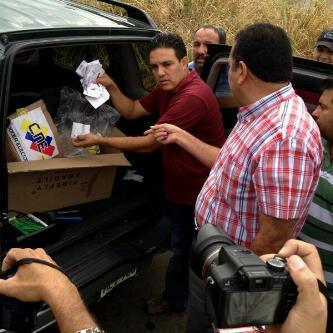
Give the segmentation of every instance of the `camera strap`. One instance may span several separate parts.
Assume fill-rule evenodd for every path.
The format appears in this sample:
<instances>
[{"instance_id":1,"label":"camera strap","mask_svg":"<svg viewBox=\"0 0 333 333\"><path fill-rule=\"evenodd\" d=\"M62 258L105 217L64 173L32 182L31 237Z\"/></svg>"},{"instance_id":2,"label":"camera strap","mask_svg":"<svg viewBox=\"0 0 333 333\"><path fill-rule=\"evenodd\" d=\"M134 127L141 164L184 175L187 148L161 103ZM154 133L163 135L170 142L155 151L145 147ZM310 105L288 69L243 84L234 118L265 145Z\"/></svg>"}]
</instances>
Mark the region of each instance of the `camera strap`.
<instances>
[{"instance_id":1,"label":"camera strap","mask_svg":"<svg viewBox=\"0 0 333 333\"><path fill-rule=\"evenodd\" d=\"M0 278L6 278L16 273L17 270L19 266L27 264L37 263L41 264L46 265L55 269L56 269L62 273L71 281L71 280L65 271L61 268L55 264L52 263L48 261L36 258L31 258L27 257L19 260L14 263L9 269L5 271L0 273Z\"/></svg>"},{"instance_id":2,"label":"camera strap","mask_svg":"<svg viewBox=\"0 0 333 333\"><path fill-rule=\"evenodd\" d=\"M215 314L214 305L212 301L213 297L214 289L214 282L209 276L208 278L205 285L205 311L209 319L211 326L211 330L209 331L215 333L216 331L217 323L217 319Z\"/></svg>"},{"instance_id":3,"label":"camera strap","mask_svg":"<svg viewBox=\"0 0 333 333\"><path fill-rule=\"evenodd\" d=\"M319 290L325 297L327 300L328 304L333 304L333 300L329 295L327 288L319 279L317 279Z\"/></svg>"}]
</instances>

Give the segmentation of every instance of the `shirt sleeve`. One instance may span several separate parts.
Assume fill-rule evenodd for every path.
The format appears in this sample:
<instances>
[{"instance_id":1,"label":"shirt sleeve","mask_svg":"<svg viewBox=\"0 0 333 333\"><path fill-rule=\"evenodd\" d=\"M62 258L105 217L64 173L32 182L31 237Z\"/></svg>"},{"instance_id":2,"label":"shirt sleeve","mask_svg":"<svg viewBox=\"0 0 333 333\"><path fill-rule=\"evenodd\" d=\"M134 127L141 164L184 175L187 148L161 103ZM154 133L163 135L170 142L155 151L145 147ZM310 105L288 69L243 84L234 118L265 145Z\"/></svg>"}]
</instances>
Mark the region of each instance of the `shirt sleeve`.
<instances>
[{"instance_id":1,"label":"shirt sleeve","mask_svg":"<svg viewBox=\"0 0 333 333\"><path fill-rule=\"evenodd\" d=\"M162 115L158 121L159 124L166 123L170 123L179 127L185 130L189 131L200 122L204 114L206 109L206 105L202 100L195 96L190 95L185 97L174 99L170 104L167 111Z\"/></svg>"},{"instance_id":2,"label":"shirt sleeve","mask_svg":"<svg viewBox=\"0 0 333 333\"><path fill-rule=\"evenodd\" d=\"M148 112L154 114L158 114L159 112L159 95L160 91L157 87L157 89L155 89L151 92L140 98L139 101L143 108Z\"/></svg>"},{"instance_id":3,"label":"shirt sleeve","mask_svg":"<svg viewBox=\"0 0 333 333\"><path fill-rule=\"evenodd\" d=\"M308 208L312 199L319 178L320 166L309 151L305 144L299 139L289 138L271 145L260 155L257 167L253 175L253 180L258 201L259 211L266 215L282 219L298 219L304 215Z\"/></svg>"}]
</instances>

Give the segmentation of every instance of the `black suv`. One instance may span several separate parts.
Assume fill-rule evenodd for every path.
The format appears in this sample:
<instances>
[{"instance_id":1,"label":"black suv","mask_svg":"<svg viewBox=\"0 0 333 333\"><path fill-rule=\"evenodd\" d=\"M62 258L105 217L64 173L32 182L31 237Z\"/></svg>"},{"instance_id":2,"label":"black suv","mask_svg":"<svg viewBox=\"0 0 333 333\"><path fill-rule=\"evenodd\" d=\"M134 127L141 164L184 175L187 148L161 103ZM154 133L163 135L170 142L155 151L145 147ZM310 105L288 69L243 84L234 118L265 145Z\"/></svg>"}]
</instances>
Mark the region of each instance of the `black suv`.
<instances>
[{"instance_id":1,"label":"black suv","mask_svg":"<svg viewBox=\"0 0 333 333\"><path fill-rule=\"evenodd\" d=\"M7 231L9 211L8 206L8 190L12 185L8 172L5 150L6 138L7 118L17 109L43 99L51 116L55 116L59 103L59 95L62 88L66 86L82 91L79 76L74 72L82 60L90 61L99 59L107 73L115 79L125 94L134 99L141 97L150 89L153 81L146 63L147 55L147 44L158 31L157 27L148 15L139 9L116 1L101 1L119 14L115 14L71 1L65 0L44 0L34 1L15 0L7 2L1 1L0 22L0 110L2 119L1 126L1 190L0 195L1 223L1 251L2 257L10 247L43 247L68 274L79 289L87 304L91 304L107 295L114 287L134 276L147 264L151 261L153 254L167 244L169 232L168 222L164 216L163 180L159 153L147 154L125 154L138 175L144 177L142 182L123 179L128 167L118 167L111 197L69 208L79 210L83 218L82 223L67 223L40 233L34 237L11 238ZM126 135L141 135L156 119L150 119L127 121L121 119L117 125ZM47 305L44 305L38 315L36 328L42 329L51 324L54 319ZM29 190L20 189L29 196Z\"/></svg>"}]
</instances>

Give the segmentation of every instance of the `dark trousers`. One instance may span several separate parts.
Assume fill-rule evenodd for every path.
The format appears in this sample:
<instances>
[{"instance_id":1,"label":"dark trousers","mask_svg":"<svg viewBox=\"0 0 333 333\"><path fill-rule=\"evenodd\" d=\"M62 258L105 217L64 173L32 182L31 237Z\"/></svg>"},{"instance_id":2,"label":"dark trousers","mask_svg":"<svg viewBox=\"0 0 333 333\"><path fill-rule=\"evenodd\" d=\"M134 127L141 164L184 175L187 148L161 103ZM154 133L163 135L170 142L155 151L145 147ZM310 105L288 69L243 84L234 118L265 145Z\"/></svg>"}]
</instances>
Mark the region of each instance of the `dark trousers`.
<instances>
[{"instance_id":1,"label":"dark trousers","mask_svg":"<svg viewBox=\"0 0 333 333\"><path fill-rule=\"evenodd\" d=\"M168 302L172 305L175 310L185 309L187 305L188 291L189 258L194 232L194 205L178 205L170 203L168 205L168 215L171 225L171 251L173 252L173 256L169 262L166 274L165 289L163 295Z\"/></svg>"},{"instance_id":2,"label":"dark trousers","mask_svg":"<svg viewBox=\"0 0 333 333\"><path fill-rule=\"evenodd\" d=\"M189 283L190 287L187 314L187 324L186 333L204 333L211 332L211 323L207 314L205 301L206 297L205 290L205 282L201 279L190 269L189 276Z\"/></svg>"}]
</instances>

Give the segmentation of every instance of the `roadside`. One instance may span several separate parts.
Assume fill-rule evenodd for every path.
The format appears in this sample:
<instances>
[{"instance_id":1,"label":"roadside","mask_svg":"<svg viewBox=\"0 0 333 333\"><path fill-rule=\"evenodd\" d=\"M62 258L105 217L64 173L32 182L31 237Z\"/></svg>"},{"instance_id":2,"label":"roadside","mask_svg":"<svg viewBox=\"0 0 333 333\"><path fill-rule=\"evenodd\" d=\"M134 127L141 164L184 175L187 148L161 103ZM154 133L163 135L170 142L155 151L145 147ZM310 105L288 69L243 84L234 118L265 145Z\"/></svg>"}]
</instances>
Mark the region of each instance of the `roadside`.
<instances>
[{"instance_id":1,"label":"roadside","mask_svg":"<svg viewBox=\"0 0 333 333\"><path fill-rule=\"evenodd\" d=\"M151 332L166 333L181 333L185 331L186 319L186 312L176 313L167 313L159 315L148 315L144 312L146 300L150 298L159 296L164 286L164 277L168 261L172 252L165 252L154 257L152 264L142 275L138 276L119 286L92 309L99 322L104 328L108 332L126 333L130 332L141 333Z\"/></svg>"}]
</instances>

